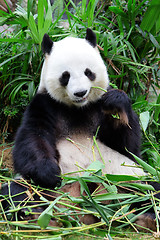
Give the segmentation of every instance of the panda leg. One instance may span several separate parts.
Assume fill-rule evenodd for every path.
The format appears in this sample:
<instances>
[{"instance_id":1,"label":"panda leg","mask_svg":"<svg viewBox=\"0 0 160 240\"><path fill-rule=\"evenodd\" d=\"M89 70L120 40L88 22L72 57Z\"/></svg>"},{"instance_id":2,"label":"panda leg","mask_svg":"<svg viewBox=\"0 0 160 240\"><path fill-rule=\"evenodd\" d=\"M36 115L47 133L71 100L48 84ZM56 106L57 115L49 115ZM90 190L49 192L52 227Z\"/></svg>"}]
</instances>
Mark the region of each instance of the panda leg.
<instances>
[{"instance_id":1,"label":"panda leg","mask_svg":"<svg viewBox=\"0 0 160 240\"><path fill-rule=\"evenodd\" d=\"M44 197L51 196L47 198L49 202L52 198L52 202L56 197L56 195L54 192L46 191L43 196L43 192L39 193L35 193L32 189L30 185L25 185L24 181L22 179L20 180L15 180L9 184L4 184L6 185L2 186L1 193L1 201L5 216L4 218L6 218L11 221L17 221L15 220L24 221L37 222L37 220L40 215L48 206L49 205L43 204L45 205L38 206L41 200L40 199L40 194ZM59 224L54 218L50 220L49 226L59 226ZM12 210L14 209L15 211Z\"/></svg>"},{"instance_id":2,"label":"panda leg","mask_svg":"<svg viewBox=\"0 0 160 240\"><path fill-rule=\"evenodd\" d=\"M28 219L28 215L25 214L25 212L30 212L30 207L31 207L37 203L35 202L39 200L39 196L35 194L33 196L30 189L28 185L26 185L21 181L23 180L16 180L8 184L4 184L2 187L1 192L1 201L3 209L7 218L8 219L14 221L18 219L19 220L26 220ZM40 209L31 208L33 212L41 211L40 210ZM15 208L15 212L11 211ZM27 201L27 206L26 204ZM16 210L17 207L17 212ZM43 211L42 209L41 212Z\"/></svg>"}]
</instances>

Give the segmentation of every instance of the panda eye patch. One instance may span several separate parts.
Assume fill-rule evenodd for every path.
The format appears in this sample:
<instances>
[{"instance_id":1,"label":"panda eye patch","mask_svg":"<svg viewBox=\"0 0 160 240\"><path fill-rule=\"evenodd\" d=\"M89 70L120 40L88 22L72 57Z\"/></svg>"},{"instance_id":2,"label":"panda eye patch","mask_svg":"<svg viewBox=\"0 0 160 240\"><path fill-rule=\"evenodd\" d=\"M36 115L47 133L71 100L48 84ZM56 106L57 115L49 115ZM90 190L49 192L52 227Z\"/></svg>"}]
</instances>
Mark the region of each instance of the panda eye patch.
<instances>
[{"instance_id":1,"label":"panda eye patch","mask_svg":"<svg viewBox=\"0 0 160 240\"><path fill-rule=\"evenodd\" d=\"M96 74L91 71L90 69L86 68L85 72L83 73L92 81L94 81L96 77Z\"/></svg>"},{"instance_id":2,"label":"panda eye patch","mask_svg":"<svg viewBox=\"0 0 160 240\"><path fill-rule=\"evenodd\" d=\"M67 86L70 76L70 73L67 71L66 71L62 73L62 75L59 80L62 86Z\"/></svg>"}]
</instances>

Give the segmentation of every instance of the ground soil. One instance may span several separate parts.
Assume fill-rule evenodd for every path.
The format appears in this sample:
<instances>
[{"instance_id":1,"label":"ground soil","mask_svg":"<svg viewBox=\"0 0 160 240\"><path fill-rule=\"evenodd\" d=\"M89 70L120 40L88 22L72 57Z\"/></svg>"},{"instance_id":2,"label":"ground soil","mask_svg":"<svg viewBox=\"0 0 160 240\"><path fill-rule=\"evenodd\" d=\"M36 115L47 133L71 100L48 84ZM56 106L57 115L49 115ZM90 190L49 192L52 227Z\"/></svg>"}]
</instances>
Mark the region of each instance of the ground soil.
<instances>
[{"instance_id":1,"label":"ground soil","mask_svg":"<svg viewBox=\"0 0 160 240\"><path fill-rule=\"evenodd\" d=\"M0 145L0 165L1 169L5 169L7 168L12 171L13 171L13 167L12 154L12 149L13 145L11 144L6 144L4 145Z\"/></svg>"}]
</instances>

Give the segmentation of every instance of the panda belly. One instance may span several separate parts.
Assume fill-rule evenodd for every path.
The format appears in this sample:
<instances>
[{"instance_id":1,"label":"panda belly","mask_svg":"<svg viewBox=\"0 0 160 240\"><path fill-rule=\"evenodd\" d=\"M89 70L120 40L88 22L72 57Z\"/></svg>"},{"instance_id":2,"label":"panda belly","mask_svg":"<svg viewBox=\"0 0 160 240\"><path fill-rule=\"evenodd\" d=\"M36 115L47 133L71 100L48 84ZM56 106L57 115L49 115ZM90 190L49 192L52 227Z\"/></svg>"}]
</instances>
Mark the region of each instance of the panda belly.
<instances>
[{"instance_id":1,"label":"panda belly","mask_svg":"<svg viewBox=\"0 0 160 240\"><path fill-rule=\"evenodd\" d=\"M93 146L93 139L86 136L82 134L71 137L71 139L63 139L57 144L57 148L60 154L60 158L59 163L61 170L61 174L65 174L73 172L73 175L83 175L83 169L87 169L90 164L96 160L106 164L103 169L103 173L107 174L132 175L145 175L142 169L138 168L132 160L128 158L116 151L104 145L100 141L96 140L98 147L98 149L95 144ZM103 161L102 159L103 156Z\"/></svg>"}]
</instances>

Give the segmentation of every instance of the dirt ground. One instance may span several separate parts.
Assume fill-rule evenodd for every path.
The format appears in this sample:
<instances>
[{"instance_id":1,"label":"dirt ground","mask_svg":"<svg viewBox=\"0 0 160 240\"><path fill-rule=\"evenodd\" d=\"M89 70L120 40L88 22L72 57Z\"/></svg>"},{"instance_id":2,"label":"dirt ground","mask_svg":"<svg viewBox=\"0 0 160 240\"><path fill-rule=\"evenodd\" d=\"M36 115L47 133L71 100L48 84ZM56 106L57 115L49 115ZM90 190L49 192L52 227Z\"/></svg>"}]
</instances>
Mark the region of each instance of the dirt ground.
<instances>
[{"instance_id":1,"label":"dirt ground","mask_svg":"<svg viewBox=\"0 0 160 240\"><path fill-rule=\"evenodd\" d=\"M6 145L0 145L0 165L1 169L3 169L7 168L11 170L13 170L12 154L12 149L13 145L11 143L10 145L8 144Z\"/></svg>"}]
</instances>

